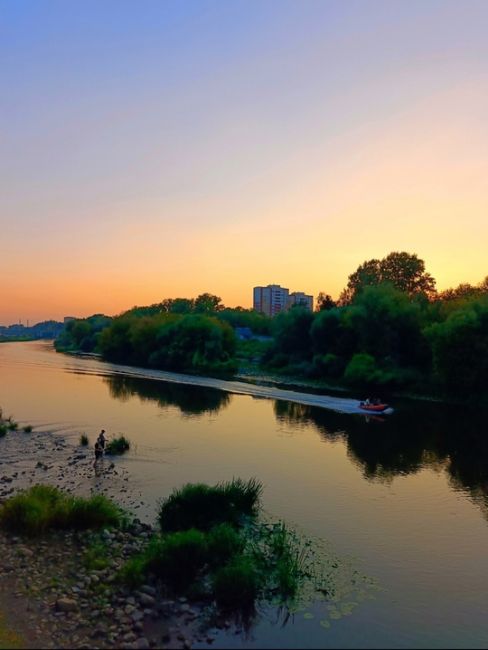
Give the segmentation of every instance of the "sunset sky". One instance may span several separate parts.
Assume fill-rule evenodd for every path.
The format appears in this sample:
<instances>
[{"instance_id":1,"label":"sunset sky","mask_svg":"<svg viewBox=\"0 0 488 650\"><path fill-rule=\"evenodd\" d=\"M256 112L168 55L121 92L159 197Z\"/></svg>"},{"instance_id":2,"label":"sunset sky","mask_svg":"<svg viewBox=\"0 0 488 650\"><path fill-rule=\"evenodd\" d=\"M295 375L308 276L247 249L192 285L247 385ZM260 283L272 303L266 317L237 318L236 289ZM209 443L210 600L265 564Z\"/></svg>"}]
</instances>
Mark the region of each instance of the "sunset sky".
<instances>
[{"instance_id":1,"label":"sunset sky","mask_svg":"<svg viewBox=\"0 0 488 650\"><path fill-rule=\"evenodd\" d=\"M357 265L397 249L419 254L441 289L464 282L479 283L488 271L488 0L219 0L59 0L2 0L0 7L0 141L1 279L0 324L104 313L111 314L168 297L193 297L205 291L218 294L228 306L252 306L252 285L274 283L316 295L322 290L336 297Z\"/></svg>"}]
</instances>

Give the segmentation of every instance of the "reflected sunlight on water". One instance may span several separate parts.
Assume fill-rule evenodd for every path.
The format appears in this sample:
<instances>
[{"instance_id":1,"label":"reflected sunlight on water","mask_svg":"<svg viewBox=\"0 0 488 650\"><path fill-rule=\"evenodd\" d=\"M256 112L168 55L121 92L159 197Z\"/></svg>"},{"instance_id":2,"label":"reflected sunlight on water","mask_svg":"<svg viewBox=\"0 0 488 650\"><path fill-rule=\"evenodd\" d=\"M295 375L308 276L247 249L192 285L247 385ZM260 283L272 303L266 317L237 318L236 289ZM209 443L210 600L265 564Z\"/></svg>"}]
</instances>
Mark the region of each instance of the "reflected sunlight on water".
<instances>
[{"instance_id":1,"label":"reflected sunlight on water","mask_svg":"<svg viewBox=\"0 0 488 650\"><path fill-rule=\"evenodd\" d=\"M150 380L112 372L114 367L94 359L78 359L55 353L49 343L0 343L0 407L20 421L77 438L81 431L93 435L103 427L111 434L124 433L134 443L129 455L116 461L125 467L143 496L146 517L153 518L157 500L187 481L216 482L238 476L245 478L256 476L264 483L264 507L269 516L282 518L308 535L323 540L381 587L374 599L333 609L326 627L322 604L307 612L312 618L296 613L283 630L265 614L256 619L248 639L225 637L217 639L216 646L340 646L344 647L485 646L488 635L484 596L488 577L488 528L487 524L488 444L483 436L482 420L438 405L401 404L388 421L367 421L361 416L336 413L297 403L229 393L212 388Z\"/></svg>"}]
</instances>

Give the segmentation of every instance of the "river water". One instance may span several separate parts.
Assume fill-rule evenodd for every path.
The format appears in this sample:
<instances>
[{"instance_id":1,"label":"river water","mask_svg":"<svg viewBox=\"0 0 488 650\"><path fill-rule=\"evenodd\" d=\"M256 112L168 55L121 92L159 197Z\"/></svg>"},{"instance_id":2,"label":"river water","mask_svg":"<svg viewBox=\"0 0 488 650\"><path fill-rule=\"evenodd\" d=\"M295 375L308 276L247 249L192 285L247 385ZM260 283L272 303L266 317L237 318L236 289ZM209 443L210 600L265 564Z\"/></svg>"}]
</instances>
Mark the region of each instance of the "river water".
<instances>
[{"instance_id":1,"label":"river water","mask_svg":"<svg viewBox=\"0 0 488 650\"><path fill-rule=\"evenodd\" d=\"M76 441L83 431L93 440L102 427L110 434L124 433L132 442L131 452L116 461L126 469L142 497L141 518L154 519L158 500L187 481L213 483L235 477L257 477L264 485L263 505L267 516L284 520L337 559L336 597L296 612L287 621L275 611L261 610L245 635L229 631L218 636L212 647L487 647L488 641L487 593L488 589L488 440L485 413L474 413L472 409L399 401L392 416L367 418L355 412L355 402L282 392L266 387L243 388L235 383L194 381L184 376L124 368L92 359L56 354L50 342L0 343L0 404L5 415Z\"/></svg>"}]
</instances>

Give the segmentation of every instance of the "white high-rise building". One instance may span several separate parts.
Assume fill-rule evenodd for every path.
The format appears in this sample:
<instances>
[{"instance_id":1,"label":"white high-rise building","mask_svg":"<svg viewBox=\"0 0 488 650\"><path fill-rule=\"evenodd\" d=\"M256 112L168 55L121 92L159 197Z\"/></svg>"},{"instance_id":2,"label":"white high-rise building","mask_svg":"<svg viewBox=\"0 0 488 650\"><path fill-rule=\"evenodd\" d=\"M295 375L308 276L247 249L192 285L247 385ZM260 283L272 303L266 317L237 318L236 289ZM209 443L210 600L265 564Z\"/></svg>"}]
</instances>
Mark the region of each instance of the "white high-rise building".
<instances>
[{"instance_id":1,"label":"white high-rise building","mask_svg":"<svg viewBox=\"0 0 488 650\"><path fill-rule=\"evenodd\" d=\"M253 292L253 309L271 317L283 311L286 311L295 305L299 305L313 311L313 296L305 294L304 292L294 292L290 294L288 288L284 288L279 285L255 286Z\"/></svg>"},{"instance_id":2,"label":"white high-rise building","mask_svg":"<svg viewBox=\"0 0 488 650\"><path fill-rule=\"evenodd\" d=\"M289 290L278 285L268 285L264 287L254 287L253 294L253 307L256 311L261 312L269 316L273 316L282 311L286 311L288 307Z\"/></svg>"}]
</instances>

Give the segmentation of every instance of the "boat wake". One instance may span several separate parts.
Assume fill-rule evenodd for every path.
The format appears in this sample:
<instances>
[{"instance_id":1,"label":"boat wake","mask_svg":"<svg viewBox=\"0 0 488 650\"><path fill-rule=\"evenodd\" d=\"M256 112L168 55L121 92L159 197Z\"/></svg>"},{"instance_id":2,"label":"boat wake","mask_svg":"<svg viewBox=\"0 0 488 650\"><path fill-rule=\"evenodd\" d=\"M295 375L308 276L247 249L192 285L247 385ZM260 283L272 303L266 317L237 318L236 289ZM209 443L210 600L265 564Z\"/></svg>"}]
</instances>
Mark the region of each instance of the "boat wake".
<instances>
[{"instance_id":1,"label":"boat wake","mask_svg":"<svg viewBox=\"0 0 488 650\"><path fill-rule=\"evenodd\" d=\"M67 369L74 373L87 372L92 374L128 376L136 378L211 388L228 392L233 394L246 395L253 397L289 401L301 404L330 410L341 413L366 415L364 411L359 408L359 400L325 395L321 395L278 388L271 386L258 385L240 381L199 376L115 364L89 359L89 365L84 363L85 359L77 359L75 363L68 364ZM389 409L383 413L387 414L393 410Z\"/></svg>"}]
</instances>

